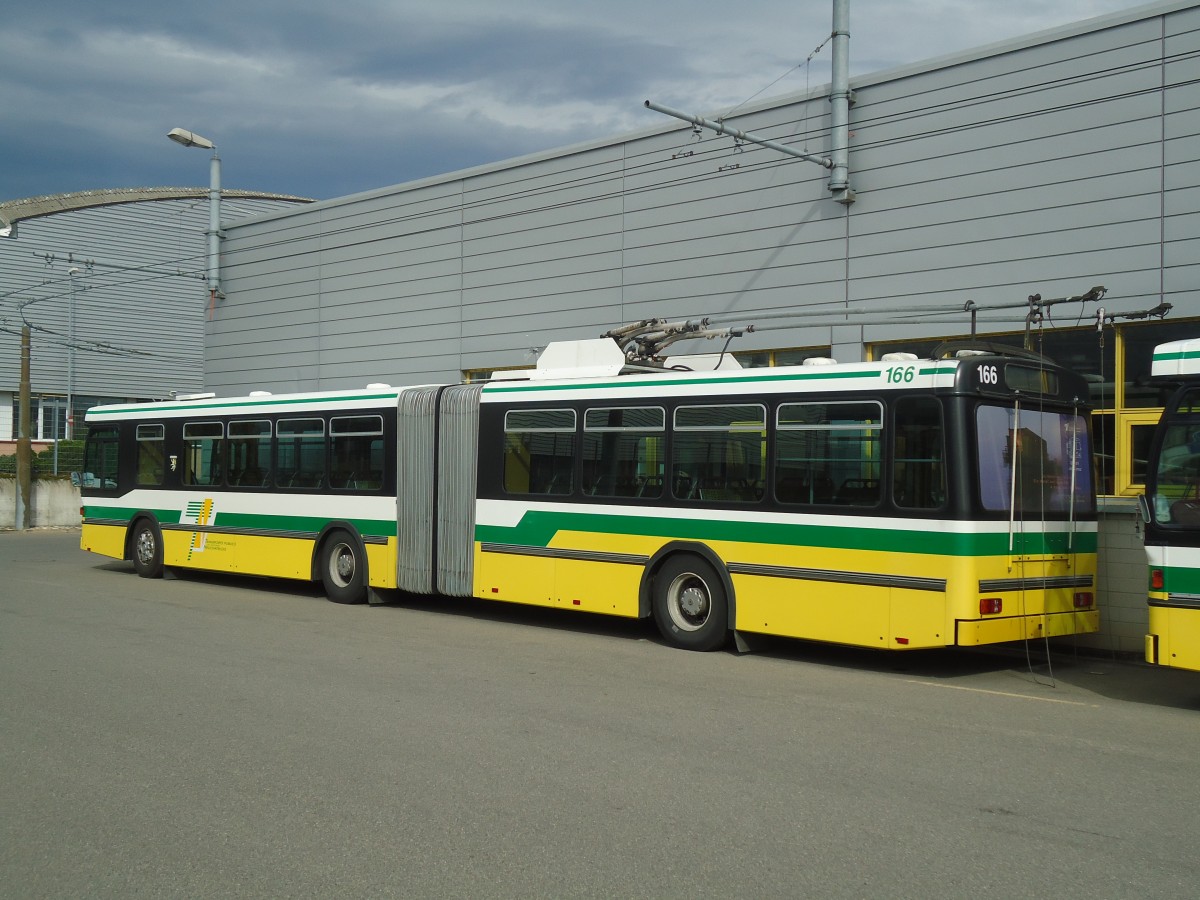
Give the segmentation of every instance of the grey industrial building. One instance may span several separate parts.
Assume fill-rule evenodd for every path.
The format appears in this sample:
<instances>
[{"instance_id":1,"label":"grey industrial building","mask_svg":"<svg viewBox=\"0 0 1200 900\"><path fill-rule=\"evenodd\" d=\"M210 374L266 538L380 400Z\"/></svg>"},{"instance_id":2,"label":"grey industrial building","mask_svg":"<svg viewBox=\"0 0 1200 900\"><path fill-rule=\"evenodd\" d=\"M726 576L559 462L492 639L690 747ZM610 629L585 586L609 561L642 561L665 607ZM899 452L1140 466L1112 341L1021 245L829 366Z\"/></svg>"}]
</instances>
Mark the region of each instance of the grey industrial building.
<instances>
[{"instance_id":1,"label":"grey industrial building","mask_svg":"<svg viewBox=\"0 0 1200 900\"><path fill-rule=\"evenodd\" d=\"M20 331L30 327L31 438L47 442L67 435L67 396L71 393L77 422L88 407L107 400L146 400L199 390L203 385L204 325L210 293L205 285L208 190L193 188L137 188L89 191L0 202L0 453L10 452L15 440L20 376ZM304 198L237 190L223 192L223 220L230 222L307 202Z\"/></svg>"}]
</instances>

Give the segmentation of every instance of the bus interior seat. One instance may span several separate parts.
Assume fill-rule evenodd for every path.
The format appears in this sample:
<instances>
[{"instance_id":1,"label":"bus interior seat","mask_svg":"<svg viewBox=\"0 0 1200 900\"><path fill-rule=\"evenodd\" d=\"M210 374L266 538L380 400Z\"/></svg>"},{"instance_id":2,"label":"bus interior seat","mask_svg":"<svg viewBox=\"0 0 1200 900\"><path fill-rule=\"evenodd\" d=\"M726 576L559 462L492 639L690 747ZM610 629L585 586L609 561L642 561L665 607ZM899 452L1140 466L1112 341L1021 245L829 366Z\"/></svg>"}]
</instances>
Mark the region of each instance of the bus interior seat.
<instances>
[{"instance_id":1,"label":"bus interior seat","mask_svg":"<svg viewBox=\"0 0 1200 900\"><path fill-rule=\"evenodd\" d=\"M879 479L852 478L844 480L835 497L836 502L847 505L873 505L879 501Z\"/></svg>"}]
</instances>

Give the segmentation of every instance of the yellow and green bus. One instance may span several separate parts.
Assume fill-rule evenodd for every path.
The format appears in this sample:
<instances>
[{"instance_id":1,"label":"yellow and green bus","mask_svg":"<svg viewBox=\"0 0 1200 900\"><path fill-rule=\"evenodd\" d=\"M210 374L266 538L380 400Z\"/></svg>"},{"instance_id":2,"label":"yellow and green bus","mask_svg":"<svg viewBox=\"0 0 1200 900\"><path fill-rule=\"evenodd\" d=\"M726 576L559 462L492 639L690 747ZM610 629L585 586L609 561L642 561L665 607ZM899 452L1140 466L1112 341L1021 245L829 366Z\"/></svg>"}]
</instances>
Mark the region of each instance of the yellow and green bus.
<instances>
[{"instance_id":1,"label":"yellow and green bus","mask_svg":"<svg viewBox=\"0 0 1200 900\"><path fill-rule=\"evenodd\" d=\"M1156 347L1152 359L1152 379L1175 385L1152 438L1146 471L1146 490L1141 507L1145 523L1144 538L1148 564L1148 632L1145 645L1145 659L1152 664L1200 671L1200 338L1170 342Z\"/></svg>"},{"instance_id":2,"label":"yellow and green bus","mask_svg":"<svg viewBox=\"0 0 1200 900\"><path fill-rule=\"evenodd\" d=\"M388 589L537 605L653 620L668 644L705 651L758 633L890 650L975 645L1094 632L1100 627L1096 602L1096 507L1086 385L1078 375L1032 355L1012 355L998 347L949 347L929 360L898 353L876 362L841 364L821 359L794 367L693 369L671 357L672 366L630 365L618 346L602 341L550 346L534 369L485 383L220 398L208 395L171 402L99 407L89 411L83 498L82 548L132 563L146 578L185 568L321 581L334 602L363 602Z\"/></svg>"}]
</instances>

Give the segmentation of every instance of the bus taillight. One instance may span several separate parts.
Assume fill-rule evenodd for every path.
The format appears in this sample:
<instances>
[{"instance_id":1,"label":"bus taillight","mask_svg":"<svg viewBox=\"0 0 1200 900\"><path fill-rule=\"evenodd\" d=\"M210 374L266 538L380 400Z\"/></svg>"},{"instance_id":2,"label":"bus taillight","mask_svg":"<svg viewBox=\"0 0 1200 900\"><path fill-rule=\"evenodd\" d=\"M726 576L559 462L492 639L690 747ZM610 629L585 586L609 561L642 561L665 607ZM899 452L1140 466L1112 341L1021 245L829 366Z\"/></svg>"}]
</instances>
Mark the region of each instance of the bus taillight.
<instances>
[{"instance_id":1,"label":"bus taillight","mask_svg":"<svg viewBox=\"0 0 1200 900\"><path fill-rule=\"evenodd\" d=\"M1163 590L1165 587L1165 580L1163 571L1160 569L1152 569L1150 575L1150 589L1155 590Z\"/></svg>"},{"instance_id":2,"label":"bus taillight","mask_svg":"<svg viewBox=\"0 0 1200 900\"><path fill-rule=\"evenodd\" d=\"M1074 594L1074 607L1078 609L1089 608L1094 605L1094 595L1090 592L1078 592Z\"/></svg>"},{"instance_id":3,"label":"bus taillight","mask_svg":"<svg viewBox=\"0 0 1200 900\"><path fill-rule=\"evenodd\" d=\"M979 608L981 615L993 615L1001 613L1002 609L1002 598L986 598L980 600Z\"/></svg>"}]
</instances>

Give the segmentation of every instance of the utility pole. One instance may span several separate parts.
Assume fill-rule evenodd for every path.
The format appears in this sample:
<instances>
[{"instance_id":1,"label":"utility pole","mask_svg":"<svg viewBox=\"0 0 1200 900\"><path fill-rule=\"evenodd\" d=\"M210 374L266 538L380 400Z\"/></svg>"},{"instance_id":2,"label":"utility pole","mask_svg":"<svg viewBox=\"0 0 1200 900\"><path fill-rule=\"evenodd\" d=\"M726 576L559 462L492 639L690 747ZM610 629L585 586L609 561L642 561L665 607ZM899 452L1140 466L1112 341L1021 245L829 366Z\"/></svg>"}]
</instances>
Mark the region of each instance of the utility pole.
<instances>
[{"instance_id":1,"label":"utility pole","mask_svg":"<svg viewBox=\"0 0 1200 900\"><path fill-rule=\"evenodd\" d=\"M30 327L24 326L21 333L20 377L19 396L19 430L17 446L17 480L15 524L18 530L26 530L31 526L32 474L32 461L30 428L31 424L30 373L31 338Z\"/></svg>"}]
</instances>

